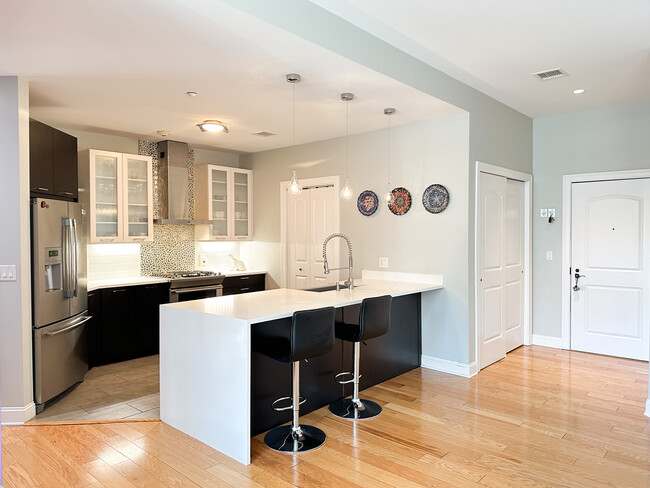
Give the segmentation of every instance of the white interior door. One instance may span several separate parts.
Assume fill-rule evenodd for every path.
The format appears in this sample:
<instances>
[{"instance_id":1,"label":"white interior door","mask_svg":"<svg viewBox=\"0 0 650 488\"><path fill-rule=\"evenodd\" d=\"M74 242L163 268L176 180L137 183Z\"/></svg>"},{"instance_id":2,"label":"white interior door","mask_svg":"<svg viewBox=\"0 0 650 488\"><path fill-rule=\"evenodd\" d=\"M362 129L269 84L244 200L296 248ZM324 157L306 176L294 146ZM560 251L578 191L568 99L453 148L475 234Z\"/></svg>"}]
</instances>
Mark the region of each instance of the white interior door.
<instances>
[{"instance_id":1,"label":"white interior door","mask_svg":"<svg viewBox=\"0 0 650 488\"><path fill-rule=\"evenodd\" d=\"M483 368L505 357L507 352L523 344L524 334L524 266L525 196L524 183L488 173L479 173L478 238L478 321L479 369Z\"/></svg>"},{"instance_id":2,"label":"white interior door","mask_svg":"<svg viewBox=\"0 0 650 488\"><path fill-rule=\"evenodd\" d=\"M311 287L319 287L334 284L338 276L338 271L333 271L328 274L324 274L324 266L322 254L322 249L325 238L333 233L337 232L337 227L338 215L335 214L335 200L337 197L334 187L329 186L309 189L311 217ZM339 250L338 241L328 249L328 261L332 263L339 263Z\"/></svg>"},{"instance_id":3,"label":"white interior door","mask_svg":"<svg viewBox=\"0 0 650 488\"><path fill-rule=\"evenodd\" d=\"M311 267L310 263L311 245L310 200L309 191L305 190L298 195L290 196L287 200L287 239L288 287L296 289L305 289L311 287Z\"/></svg>"},{"instance_id":4,"label":"white interior door","mask_svg":"<svg viewBox=\"0 0 650 488\"><path fill-rule=\"evenodd\" d=\"M572 279L571 302L571 349L589 352L643 360L648 360L649 352L650 295L649 291L650 271L650 180L646 179L572 183L572 189L571 269ZM575 274L580 275L576 286Z\"/></svg>"},{"instance_id":5,"label":"white interior door","mask_svg":"<svg viewBox=\"0 0 650 488\"><path fill-rule=\"evenodd\" d=\"M324 286L334 284L338 276L338 272L334 271L325 276L322 255L322 246L325 238L329 235L338 231L338 216L336 212L336 189L332 186L325 187L305 188L300 195L287 197L287 272L289 288L302 289ZM332 263L338 263L339 250L338 243L328 247L328 260Z\"/></svg>"},{"instance_id":6,"label":"white interior door","mask_svg":"<svg viewBox=\"0 0 650 488\"><path fill-rule=\"evenodd\" d=\"M524 250L525 214L525 193L524 182L515 180L507 179L505 238L505 292L506 298L505 333L506 351L508 352L522 345L524 341L524 266L525 254Z\"/></svg>"}]
</instances>

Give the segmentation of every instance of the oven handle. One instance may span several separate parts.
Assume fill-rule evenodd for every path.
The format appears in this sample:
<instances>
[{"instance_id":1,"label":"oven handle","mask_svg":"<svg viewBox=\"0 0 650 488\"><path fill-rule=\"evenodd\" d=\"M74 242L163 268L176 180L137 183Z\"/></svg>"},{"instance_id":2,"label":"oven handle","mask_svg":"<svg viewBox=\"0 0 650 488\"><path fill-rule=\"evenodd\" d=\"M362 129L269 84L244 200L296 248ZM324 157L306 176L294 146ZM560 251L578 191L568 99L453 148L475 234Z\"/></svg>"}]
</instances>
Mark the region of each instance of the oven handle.
<instances>
[{"instance_id":1,"label":"oven handle","mask_svg":"<svg viewBox=\"0 0 650 488\"><path fill-rule=\"evenodd\" d=\"M199 287L179 289L174 290L170 290L171 295L172 294L180 294L189 293L198 291L202 291L217 290L224 288L223 287L222 285L215 285L213 286Z\"/></svg>"}]
</instances>

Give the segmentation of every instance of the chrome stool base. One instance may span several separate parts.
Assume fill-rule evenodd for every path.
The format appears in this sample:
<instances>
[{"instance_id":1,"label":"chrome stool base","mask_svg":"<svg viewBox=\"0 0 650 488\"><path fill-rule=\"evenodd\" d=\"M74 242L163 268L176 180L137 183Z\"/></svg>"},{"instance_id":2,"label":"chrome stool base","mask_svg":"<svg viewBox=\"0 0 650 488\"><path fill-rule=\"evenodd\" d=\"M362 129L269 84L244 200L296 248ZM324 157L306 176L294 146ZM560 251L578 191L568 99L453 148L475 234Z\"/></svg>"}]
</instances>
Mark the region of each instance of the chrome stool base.
<instances>
[{"instance_id":1,"label":"chrome stool base","mask_svg":"<svg viewBox=\"0 0 650 488\"><path fill-rule=\"evenodd\" d=\"M291 453L307 452L316 449L322 445L326 439L326 435L321 429L308 425L300 425L300 429L302 433L301 439L297 438L298 436L293 434L293 429L291 425L284 425L272 429L265 435L264 440L265 444L270 448L278 452Z\"/></svg>"},{"instance_id":2,"label":"chrome stool base","mask_svg":"<svg viewBox=\"0 0 650 488\"><path fill-rule=\"evenodd\" d=\"M340 399L330 404L329 409L332 414L340 418L351 420L360 420L369 419L377 416L381 413L382 409L377 403L367 400L359 400L363 408L359 408L351 399L345 398L344 399Z\"/></svg>"}]
</instances>

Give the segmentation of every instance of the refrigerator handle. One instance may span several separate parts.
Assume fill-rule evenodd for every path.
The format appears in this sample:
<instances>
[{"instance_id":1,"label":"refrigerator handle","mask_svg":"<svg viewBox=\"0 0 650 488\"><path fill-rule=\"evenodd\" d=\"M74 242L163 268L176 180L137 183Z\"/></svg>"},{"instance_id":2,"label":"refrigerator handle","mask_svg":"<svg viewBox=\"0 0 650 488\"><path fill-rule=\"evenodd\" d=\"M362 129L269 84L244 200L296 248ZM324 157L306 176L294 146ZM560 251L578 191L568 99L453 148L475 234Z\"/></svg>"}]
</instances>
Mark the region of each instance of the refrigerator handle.
<instances>
[{"instance_id":1,"label":"refrigerator handle","mask_svg":"<svg viewBox=\"0 0 650 488\"><path fill-rule=\"evenodd\" d=\"M73 295L73 291L71 287L71 268L72 264L71 245L71 219L67 218L62 219L63 230L63 272L63 290L65 298L71 298Z\"/></svg>"},{"instance_id":2,"label":"refrigerator handle","mask_svg":"<svg viewBox=\"0 0 650 488\"><path fill-rule=\"evenodd\" d=\"M77 230L77 224L76 219L72 219L72 223L71 230L72 238L71 240L74 246L73 251L74 261L73 259L74 266L72 275L74 279L73 294L76 297L78 293L78 258L79 252L78 250L79 246Z\"/></svg>"}]
</instances>

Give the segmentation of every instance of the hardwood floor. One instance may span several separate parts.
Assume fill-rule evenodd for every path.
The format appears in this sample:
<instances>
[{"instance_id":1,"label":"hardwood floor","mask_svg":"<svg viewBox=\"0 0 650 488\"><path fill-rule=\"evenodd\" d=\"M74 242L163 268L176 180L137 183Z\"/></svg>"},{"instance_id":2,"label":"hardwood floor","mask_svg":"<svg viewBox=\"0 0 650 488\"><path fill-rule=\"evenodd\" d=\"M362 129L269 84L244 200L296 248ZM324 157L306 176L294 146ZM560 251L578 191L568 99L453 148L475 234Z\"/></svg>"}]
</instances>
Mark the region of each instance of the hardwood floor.
<instances>
[{"instance_id":1,"label":"hardwood floor","mask_svg":"<svg viewBox=\"0 0 650 488\"><path fill-rule=\"evenodd\" d=\"M648 386L648 363L538 347L520 348L469 380L421 368L365 391L363 396L376 401L385 407L382 415L374 419L355 423L334 418L325 407L304 417L301 421L321 427L329 436L323 448L296 456L275 453L265 447L259 435L253 441L252 465L245 467L195 440L158 421L76 425L4 427L2 431L3 482L6 488L45 487L348 487L550 487L650 487L650 418L643 416Z\"/></svg>"},{"instance_id":2,"label":"hardwood floor","mask_svg":"<svg viewBox=\"0 0 650 488\"><path fill-rule=\"evenodd\" d=\"M86 375L84 381L62 398L35 417L32 422L43 422L69 420L124 419L159 418L159 356L155 355L92 368Z\"/></svg>"}]
</instances>

